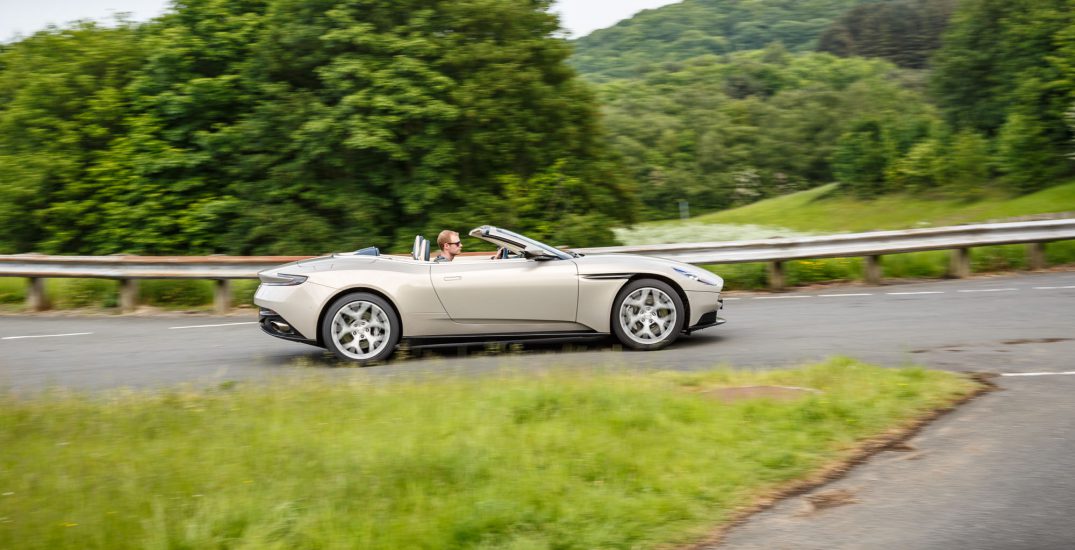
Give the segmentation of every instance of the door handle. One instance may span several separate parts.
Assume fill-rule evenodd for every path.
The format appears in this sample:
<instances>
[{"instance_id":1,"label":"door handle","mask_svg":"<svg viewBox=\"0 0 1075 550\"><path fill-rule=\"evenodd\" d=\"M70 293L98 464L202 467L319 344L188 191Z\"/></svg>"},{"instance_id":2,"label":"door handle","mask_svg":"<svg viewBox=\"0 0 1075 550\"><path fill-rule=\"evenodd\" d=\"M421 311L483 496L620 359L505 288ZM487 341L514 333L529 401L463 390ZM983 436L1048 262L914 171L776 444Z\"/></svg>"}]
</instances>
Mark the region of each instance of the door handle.
<instances>
[{"instance_id":1,"label":"door handle","mask_svg":"<svg viewBox=\"0 0 1075 550\"><path fill-rule=\"evenodd\" d=\"M442 279L445 281L454 281L461 280L461 276L446 276Z\"/></svg>"}]
</instances>

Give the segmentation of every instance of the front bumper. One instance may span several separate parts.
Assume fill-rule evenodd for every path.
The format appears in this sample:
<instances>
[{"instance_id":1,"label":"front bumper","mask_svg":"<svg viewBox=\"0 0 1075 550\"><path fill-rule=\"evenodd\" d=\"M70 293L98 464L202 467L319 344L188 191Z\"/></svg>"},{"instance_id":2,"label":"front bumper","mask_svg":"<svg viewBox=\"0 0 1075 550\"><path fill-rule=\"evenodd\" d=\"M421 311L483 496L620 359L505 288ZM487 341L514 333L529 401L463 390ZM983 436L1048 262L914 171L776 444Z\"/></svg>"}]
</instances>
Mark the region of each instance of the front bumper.
<instances>
[{"instance_id":1,"label":"front bumper","mask_svg":"<svg viewBox=\"0 0 1075 550\"><path fill-rule=\"evenodd\" d=\"M690 318L687 327L682 330L689 335L693 331L722 324L726 321L717 316L723 307L723 299L720 292L704 292L687 290L686 294L688 299L690 311Z\"/></svg>"}]
</instances>

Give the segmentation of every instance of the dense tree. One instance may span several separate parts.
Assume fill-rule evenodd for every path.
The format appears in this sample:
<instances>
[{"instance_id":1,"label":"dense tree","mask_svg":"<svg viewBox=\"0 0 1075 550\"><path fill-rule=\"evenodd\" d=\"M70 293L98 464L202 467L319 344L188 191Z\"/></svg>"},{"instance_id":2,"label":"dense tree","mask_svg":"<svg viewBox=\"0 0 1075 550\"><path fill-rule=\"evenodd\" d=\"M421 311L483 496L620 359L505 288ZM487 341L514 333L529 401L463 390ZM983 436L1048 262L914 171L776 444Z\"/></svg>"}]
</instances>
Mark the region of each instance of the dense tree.
<instances>
[{"instance_id":1,"label":"dense tree","mask_svg":"<svg viewBox=\"0 0 1075 550\"><path fill-rule=\"evenodd\" d=\"M686 0L653 10L646 10L609 28L598 30L573 42L576 51L570 62L589 80L600 81L616 78L643 76L652 71L660 71L697 56L723 54L739 51L759 49L777 41L793 52L814 50L819 34L850 7L870 0Z\"/></svg>"},{"instance_id":2,"label":"dense tree","mask_svg":"<svg viewBox=\"0 0 1075 550\"><path fill-rule=\"evenodd\" d=\"M841 56L881 57L907 68L925 68L929 57L940 45L940 40L957 0L888 0L863 4L852 8L821 33L818 39L818 50Z\"/></svg>"},{"instance_id":3,"label":"dense tree","mask_svg":"<svg viewBox=\"0 0 1075 550\"><path fill-rule=\"evenodd\" d=\"M0 50L0 251L51 250L86 250L84 229L101 223L101 213L89 205L105 197L86 177L112 143L126 132L124 114L129 106L124 90L143 58L135 28L123 22L114 28L101 28L92 23L79 23L71 28L44 31Z\"/></svg>"},{"instance_id":4,"label":"dense tree","mask_svg":"<svg viewBox=\"0 0 1075 550\"><path fill-rule=\"evenodd\" d=\"M608 243L612 236L607 228L588 235L579 230L632 220L631 197L604 145L593 95L564 62L571 51L565 40L554 37L559 25L548 0L179 0L170 12L136 32L124 29L134 42L114 63L130 58L116 83L107 82L112 104L106 118L116 128L87 151L78 142L68 147L80 155L60 180L40 178L59 193L51 199L13 179L13 194L0 199L4 213L41 212L41 229L5 237L7 251L184 253L188 252L305 253L369 244L402 248L418 233L450 227L462 230L478 222L509 223L553 240L584 239L574 245ZM32 108L17 108L44 84L29 87L24 78L36 63L19 58L39 44L46 63L64 33L46 32L0 55L4 80L0 121L10 129L1 139L15 140L19 117L34 118ZM547 189L557 200L539 209L513 193L512 182ZM39 109L77 118L62 98L46 93L52 103ZM30 148L9 151L11 164L24 164ZM60 80L80 83L83 75L57 67ZM53 158L42 158L40 164L59 171ZM102 29L85 30L96 39Z\"/></svg>"},{"instance_id":5,"label":"dense tree","mask_svg":"<svg viewBox=\"0 0 1075 550\"><path fill-rule=\"evenodd\" d=\"M632 179L638 182L645 217L675 217L680 200L687 200L694 211L723 208L827 182L834 178L831 160L839 139L856 119L871 116L884 125L885 159L904 154L938 118L920 93L903 85L893 75L901 72L887 62L858 59L842 59L826 54L792 54L776 46L724 57L699 57L678 68L652 72L646 78L611 81L600 88L612 145L621 155ZM882 179L887 160L876 168Z\"/></svg>"},{"instance_id":6,"label":"dense tree","mask_svg":"<svg viewBox=\"0 0 1075 550\"><path fill-rule=\"evenodd\" d=\"M1075 165L1065 158L1073 135L1063 116L1071 106L1075 91L1071 57L1075 52L1071 44L1075 30L1075 0L964 0L953 16L952 23L934 60L933 90L949 122L956 128L973 130L998 140L997 150L1001 157L999 168L1007 181L1015 188L1029 190L1052 184L1058 176L1071 173Z\"/></svg>"}]
</instances>

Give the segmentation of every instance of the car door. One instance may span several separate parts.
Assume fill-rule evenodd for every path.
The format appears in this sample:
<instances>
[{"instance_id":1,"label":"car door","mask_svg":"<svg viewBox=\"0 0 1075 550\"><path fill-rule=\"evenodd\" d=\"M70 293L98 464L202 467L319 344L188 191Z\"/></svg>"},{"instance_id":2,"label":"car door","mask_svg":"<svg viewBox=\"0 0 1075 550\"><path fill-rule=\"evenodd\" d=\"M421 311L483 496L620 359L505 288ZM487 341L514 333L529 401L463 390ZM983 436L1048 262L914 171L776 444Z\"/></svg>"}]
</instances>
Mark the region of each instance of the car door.
<instances>
[{"instance_id":1,"label":"car door","mask_svg":"<svg viewBox=\"0 0 1075 550\"><path fill-rule=\"evenodd\" d=\"M433 264L430 275L435 290L450 317L459 322L533 321L548 322L572 322L576 320L579 286L577 265L571 260L539 260L516 258L515 259L447 262Z\"/></svg>"}]
</instances>

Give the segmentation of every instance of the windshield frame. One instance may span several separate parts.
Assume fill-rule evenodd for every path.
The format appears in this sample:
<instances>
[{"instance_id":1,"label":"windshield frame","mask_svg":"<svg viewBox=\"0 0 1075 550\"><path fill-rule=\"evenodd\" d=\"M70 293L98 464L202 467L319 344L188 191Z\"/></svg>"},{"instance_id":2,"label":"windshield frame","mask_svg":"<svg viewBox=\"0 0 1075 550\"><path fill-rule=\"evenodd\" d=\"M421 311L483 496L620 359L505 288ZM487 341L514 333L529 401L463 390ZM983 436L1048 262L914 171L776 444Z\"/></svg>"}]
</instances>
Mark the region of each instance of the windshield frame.
<instances>
[{"instance_id":1,"label":"windshield frame","mask_svg":"<svg viewBox=\"0 0 1075 550\"><path fill-rule=\"evenodd\" d=\"M539 248L553 258L563 260L573 258L571 254L560 250L554 247L512 231L488 225L484 225L470 231L469 235L497 246L506 248L516 254L523 255L526 248L530 246Z\"/></svg>"}]
</instances>

